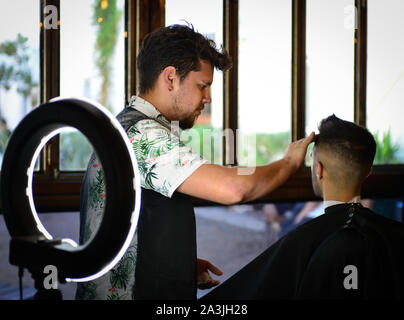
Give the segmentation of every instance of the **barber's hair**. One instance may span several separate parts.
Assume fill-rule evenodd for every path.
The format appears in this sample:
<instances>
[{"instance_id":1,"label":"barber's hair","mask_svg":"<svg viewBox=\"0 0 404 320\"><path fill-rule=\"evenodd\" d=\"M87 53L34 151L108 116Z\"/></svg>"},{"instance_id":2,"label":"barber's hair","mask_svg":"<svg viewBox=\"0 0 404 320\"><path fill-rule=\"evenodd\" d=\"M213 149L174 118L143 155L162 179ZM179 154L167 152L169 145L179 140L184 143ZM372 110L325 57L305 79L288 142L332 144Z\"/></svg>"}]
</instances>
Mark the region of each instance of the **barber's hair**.
<instances>
[{"instance_id":1,"label":"barber's hair","mask_svg":"<svg viewBox=\"0 0 404 320\"><path fill-rule=\"evenodd\" d=\"M318 128L320 133L315 138L315 144L320 150L323 146L325 147L333 152L333 154L344 160L352 166L361 167L367 167L372 166L376 151L376 143L372 134L365 128L354 123L340 119L333 114L330 116L322 120Z\"/></svg>"},{"instance_id":2,"label":"barber's hair","mask_svg":"<svg viewBox=\"0 0 404 320\"><path fill-rule=\"evenodd\" d=\"M137 60L137 66L139 74L139 89L140 93L145 93L152 89L159 75L167 66L174 66L182 82L190 71L200 71L200 59L210 62L214 68L223 71L230 69L232 65L231 59L227 52L222 48L218 50L214 41L207 38L193 29L193 25L171 25L171 26L160 28L146 35L142 43Z\"/></svg>"}]
</instances>

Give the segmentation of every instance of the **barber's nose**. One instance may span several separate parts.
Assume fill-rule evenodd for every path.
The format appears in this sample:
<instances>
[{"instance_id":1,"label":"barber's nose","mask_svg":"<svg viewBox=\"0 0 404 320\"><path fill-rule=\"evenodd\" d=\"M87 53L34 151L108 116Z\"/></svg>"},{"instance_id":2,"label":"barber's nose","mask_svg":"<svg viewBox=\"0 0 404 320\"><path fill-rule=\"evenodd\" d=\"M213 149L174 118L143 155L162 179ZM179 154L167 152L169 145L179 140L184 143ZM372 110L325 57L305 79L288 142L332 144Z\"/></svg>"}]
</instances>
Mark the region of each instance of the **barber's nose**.
<instances>
[{"instance_id":1,"label":"barber's nose","mask_svg":"<svg viewBox=\"0 0 404 320\"><path fill-rule=\"evenodd\" d=\"M204 95L202 101L204 104L208 104L211 103L212 99L211 100L210 88L206 88L204 92Z\"/></svg>"}]
</instances>

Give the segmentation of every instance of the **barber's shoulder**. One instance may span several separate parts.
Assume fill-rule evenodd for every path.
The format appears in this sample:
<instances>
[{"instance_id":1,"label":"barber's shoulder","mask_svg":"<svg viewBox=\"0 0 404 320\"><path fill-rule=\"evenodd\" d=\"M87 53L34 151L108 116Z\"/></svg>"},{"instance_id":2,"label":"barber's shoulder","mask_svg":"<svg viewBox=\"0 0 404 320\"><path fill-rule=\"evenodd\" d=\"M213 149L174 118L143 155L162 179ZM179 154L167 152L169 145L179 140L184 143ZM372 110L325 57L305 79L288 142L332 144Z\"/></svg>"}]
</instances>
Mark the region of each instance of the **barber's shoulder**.
<instances>
[{"instance_id":1,"label":"barber's shoulder","mask_svg":"<svg viewBox=\"0 0 404 320\"><path fill-rule=\"evenodd\" d=\"M155 135L160 136L164 135L165 136L169 136L171 132L170 133L170 129L154 119L142 119L130 127L128 131L128 136L131 137L136 135L140 135L149 137Z\"/></svg>"}]
</instances>

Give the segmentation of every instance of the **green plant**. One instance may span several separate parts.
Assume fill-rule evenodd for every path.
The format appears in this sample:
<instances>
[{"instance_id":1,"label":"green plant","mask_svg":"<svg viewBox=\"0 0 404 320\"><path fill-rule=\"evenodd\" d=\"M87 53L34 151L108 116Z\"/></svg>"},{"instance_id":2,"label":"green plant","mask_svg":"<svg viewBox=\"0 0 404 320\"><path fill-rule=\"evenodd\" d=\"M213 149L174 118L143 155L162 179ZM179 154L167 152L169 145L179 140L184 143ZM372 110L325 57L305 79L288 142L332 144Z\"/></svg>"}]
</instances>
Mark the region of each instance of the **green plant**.
<instances>
[{"instance_id":1,"label":"green plant","mask_svg":"<svg viewBox=\"0 0 404 320\"><path fill-rule=\"evenodd\" d=\"M95 47L96 53L96 66L100 73L102 80L100 95L100 103L111 111L112 111L109 101L110 86L112 77L112 59L115 49L118 37L118 28L122 13L122 11L117 8L117 0L95 0L93 7L94 8L93 19L93 24L97 30L97 35Z\"/></svg>"},{"instance_id":2,"label":"green plant","mask_svg":"<svg viewBox=\"0 0 404 320\"><path fill-rule=\"evenodd\" d=\"M251 152L254 152L255 147L255 165L263 165L278 159L282 156L290 142L290 132L280 132L278 133L258 133L246 135L242 137L242 145L240 146L242 153L242 159L251 158Z\"/></svg>"},{"instance_id":3,"label":"green plant","mask_svg":"<svg viewBox=\"0 0 404 320\"><path fill-rule=\"evenodd\" d=\"M93 7L93 12L92 23L95 27L97 33L95 47L95 65L102 79L99 101L101 105L112 111L113 109L109 102L109 97L111 85L112 73L112 61L118 37L118 28L122 13L117 7L117 0L94 0ZM81 170L86 169L87 163L92 151L92 147L84 137L84 136L77 133L65 133L61 135L61 148L60 161L62 170Z\"/></svg>"},{"instance_id":4,"label":"green plant","mask_svg":"<svg viewBox=\"0 0 404 320\"><path fill-rule=\"evenodd\" d=\"M377 144L376 149L376 153L374 163L377 164L393 164L403 162L404 159L400 159L400 147L398 144L394 143L391 134L390 129L386 132L381 134L377 132L373 134Z\"/></svg>"},{"instance_id":5,"label":"green plant","mask_svg":"<svg viewBox=\"0 0 404 320\"><path fill-rule=\"evenodd\" d=\"M247 165L246 159L252 160L252 152L255 157L255 165L262 165L281 157L286 149L290 141L290 132L282 132L278 133L258 133L243 135L243 134L235 136L238 152L236 161L242 165ZM210 125L196 125L187 133L182 133L181 137L184 143L196 152L200 154L206 159L213 163L222 164L223 131L218 128L214 128ZM253 165L250 161L248 165Z\"/></svg>"},{"instance_id":6,"label":"green plant","mask_svg":"<svg viewBox=\"0 0 404 320\"><path fill-rule=\"evenodd\" d=\"M0 57L2 57L0 65L0 87L8 91L14 84L18 93L20 93L24 98L24 106L25 108L27 98L31 95L33 88L38 86L38 83L33 80L32 71L29 65L29 47L27 44L28 38L18 33L15 40L7 40L0 44Z\"/></svg>"},{"instance_id":7,"label":"green plant","mask_svg":"<svg viewBox=\"0 0 404 320\"><path fill-rule=\"evenodd\" d=\"M198 153L210 162L218 164L222 164L222 136L223 138L222 130L214 127L210 125L203 125L199 124L194 126L191 130L182 132L181 137L182 141L192 149L193 151Z\"/></svg>"},{"instance_id":8,"label":"green plant","mask_svg":"<svg viewBox=\"0 0 404 320\"><path fill-rule=\"evenodd\" d=\"M91 145L88 141L83 135L78 132L68 132L60 134L60 138L61 147L60 150L60 164L61 170L85 170L87 166L90 157L93 149Z\"/></svg>"}]
</instances>

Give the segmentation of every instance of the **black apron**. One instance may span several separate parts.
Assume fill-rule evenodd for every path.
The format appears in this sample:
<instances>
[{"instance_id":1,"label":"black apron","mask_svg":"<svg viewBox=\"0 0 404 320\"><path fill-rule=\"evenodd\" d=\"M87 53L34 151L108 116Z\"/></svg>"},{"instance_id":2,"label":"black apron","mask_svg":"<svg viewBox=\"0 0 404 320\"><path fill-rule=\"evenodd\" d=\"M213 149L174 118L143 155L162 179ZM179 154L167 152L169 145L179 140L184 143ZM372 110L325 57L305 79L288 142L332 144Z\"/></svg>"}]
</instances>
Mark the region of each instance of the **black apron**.
<instances>
[{"instance_id":1,"label":"black apron","mask_svg":"<svg viewBox=\"0 0 404 320\"><path fill-rule=\"evenodd\" d=\"M154 191L142 187L141 204L141 209L137 228L138 238L138 250L136 263L134 297L136 299L196 299L197 288L196 283L197 260L196 253L196 235L195 216L191 198L187 195L176 192L170 198ZM126 132L136 123L149 117L135 109L127 106L117 117Z\"/></svg>"},{"instance_id":2,"label":"black apron","mask_svg":"<svg viewBox=\"0 0 404 320\"><path fill-rule=\"evenodd\" d=\"M192 201L190 196L176 192L170 198L154 191L142 187L141 194L141 206L137 229L138 242L135 275L135 283L133 295L134 299L164 300L177 299L196 299L197 286L196 279L197 275L196 236L195 216ZM136 109L128 107L116 116L126 132L139 121L150 118ZM80 217L80 243L84 242L85 226L87 212L88 186L88 171L87 169L81 190Z\"/></svg>"}]
</instances>

